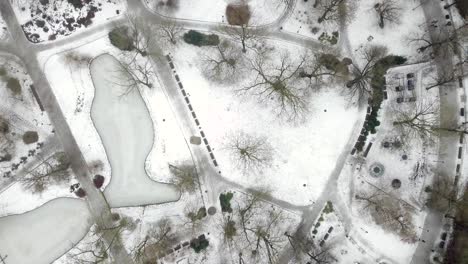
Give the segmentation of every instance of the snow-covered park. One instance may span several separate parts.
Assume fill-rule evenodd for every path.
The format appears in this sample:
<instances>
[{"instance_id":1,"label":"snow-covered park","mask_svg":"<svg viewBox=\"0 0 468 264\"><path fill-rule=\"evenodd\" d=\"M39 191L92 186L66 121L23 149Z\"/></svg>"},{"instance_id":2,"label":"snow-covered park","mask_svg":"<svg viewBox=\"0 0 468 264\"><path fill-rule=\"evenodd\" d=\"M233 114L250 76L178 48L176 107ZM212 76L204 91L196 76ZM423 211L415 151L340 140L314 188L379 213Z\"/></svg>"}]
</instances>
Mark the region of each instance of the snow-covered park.
<instances>
[{"instance_id":1,"label":"snow-covered park","mask_svg":"<svg viewBox=\"0 0 468 264\"><path fill-rule=\"evenodd\" d=\"M465 263L450 260L460 255L455 245L460 246L466 184L465 135L468 131L466 119L466 41L468 34L458 2L446 1L360 0L199 0L14 0L0 3L0 242L0 263L126 263L214 264L329 263L444 263Z\"/></svg>"}]
</instances>

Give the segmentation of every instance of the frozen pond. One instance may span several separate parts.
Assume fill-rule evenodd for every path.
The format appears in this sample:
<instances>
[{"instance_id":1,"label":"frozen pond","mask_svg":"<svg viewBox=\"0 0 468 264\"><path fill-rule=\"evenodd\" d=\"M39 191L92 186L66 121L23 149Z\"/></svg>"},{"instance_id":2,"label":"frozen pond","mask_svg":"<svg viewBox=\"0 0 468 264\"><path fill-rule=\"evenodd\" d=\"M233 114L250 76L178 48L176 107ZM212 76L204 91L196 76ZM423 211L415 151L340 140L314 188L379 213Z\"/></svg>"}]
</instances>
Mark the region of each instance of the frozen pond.
<instances>
[{"instance_id":1,"label":"frozen pond","mask_svg":"<svg viewBox=\"0 0 468 264\"><path fill-rule=\"evenodd\" d=\"M179 198L179 193L170 185L156 182L150 179L145 168L145 161L153 146L154 132L153 123L145 103L139 91L135 89L126 95L122 96L127 88L117 84L122 75L119 71L120 65L117 59L108 54L103 54L94 59L90 66L91 75L95 89L95 94L91 109L91 116L105 148L112 170L112 178L104 193L111 207L137 206L175 201Z\"/></svg>"},{"instance_id":2,"label":"frozen pond","mask_svg":"<svg viewBox=\"0 0 468 264\"><path fill-rule=\"evenodd\" d=\"M47 264L52 262L67 252L86 235L91 225L91 217L85 201L79 199L69 198L57 198L27 213L0 218L0 253L3 257L7 256L4 263L39 264Z\"/></svg>"}]
</instances>

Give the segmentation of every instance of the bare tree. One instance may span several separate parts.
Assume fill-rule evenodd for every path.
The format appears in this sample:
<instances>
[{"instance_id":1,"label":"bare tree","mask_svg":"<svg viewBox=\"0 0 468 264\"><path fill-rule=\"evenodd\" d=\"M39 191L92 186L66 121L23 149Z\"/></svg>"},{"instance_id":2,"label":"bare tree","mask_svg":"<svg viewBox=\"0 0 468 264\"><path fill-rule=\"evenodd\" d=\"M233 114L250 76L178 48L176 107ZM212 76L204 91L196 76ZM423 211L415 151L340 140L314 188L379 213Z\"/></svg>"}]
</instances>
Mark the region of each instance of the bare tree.
<instances>
[{"instance_id":1,"label":"bare tree","mask_svg":"<svg viewBox=\"0 0 468 264\"><path fill-rule=\"evenodd\" d=\"M185 206L184 211L184 225L189 226L190 230L194 233L199 230L202 225L203 220L207 215L207 211L205 207L201 205L202 204L198 201L192 201L194 202L190 202Z\"/></svg>"},{"instance_id":2,"label":"bare tree","mask_svg":"<svg viewBox=\"0 0 468 264\"><path fill-rule=\"evenodd\" d=\"M445 213L462 206L468 204L468 201L464 201L463 196L460 197L461 189L454 180L454 178L447 175L435 175L432 185L425 188L425 191L430 194L427 203L428 207L437 211Z\"/></svg>"},{"instance_id":3,"label":"bare tree","mask_svg":"<svg viewBox=\"0 0 468 264\"><path fill-rule=\"evenodd\" d=\"M156 76L150 60L146 58L139 60L135 57L128 60L130 61L122 60L120 62L120 66L116 73L118 76L117 80L114 84L124 87L124 92L120 95L123 96L128 95L133 91L138 89L141 85L150 89L153 88L153 81Z\"/></svg>"},{"instance_id":4,"label":"bare tree","mask_svg":"<svg viewBox=\"0 0 468 264\"><path fill-rule=\"evenodd\" d=\"M417 52L421 53L425 53L429 51L430 55L433 56L439 54L443 56L447 56L449 51L453 51L455 54L459 54L460 51L465 50L458 40L458 36L465 34L468 29L468 25L464 25L454 29L445 30L447 29L440 27L431 31L428 30L421 32L411 34L408 39L409 43L417 47Z\"/></svg>"},{"instance_id":5,"label":"bare tree","mask_svg":"<svg viewBox=\"0 0 468 264\"><path fill-rule=\"evenodd\" d=\"M314 7L318 9L319 13L318 23L321 23L325 21L331 21L329 20L337 21L339 17L339 11L340 5L344 4L347 0L316 0L314 4Z\"/></svg>"},{"instance_id":6,"label":"bare tree","mask_svg":"<svg viewBox=\"0 0 468 264\"><path fill-rule=\"evenodd\" d=\"M336 78L343 78L347 70L347 66L342 63L332 54L328 54L319 52L321 53L309 54L304 55L305 62L302 68L298 75L303 78L309 78L310 86L319 87L324 83L325 83L327 79ZM329 58L334 57L337 61L336 65L330 65Z\"/></svg>"},{"instance_id":7,"label":"bare tree","mask_svg":"<svg viewBox=\"0 0 468 264\"><path fill-rule=\"evenodd\" d=\"M353 61L352 66L352 73L354 76L354 78L346 83L346 87L349 89L349 93L352 98L357 98L359 102L363 102L366 99L372 94L372 89L370 86L370 82L373 76L373 70L379 60L384 57L387 53L387 48L383 46L377 45L371 45L364 47L361 51L361 57L364 62L364 65L359 65Z\"/></svg>"},{"instance_id":8,"label":"bare tree","mask_svg":"<svg viewBox=\"0 0 468 264\"><path fill-rule=\"evenodd\" d=\"M135 260L144 262L148 256L160 256L166 253L166 252L175 242L175 235L174 235L171 221L167 218L164 218L149 226L146 236L131 250Z\"/></svg>"},{"instance_id":9,"label":"bare tree","mask_svg":"<svg viewBox=\"0 0 468 264\"><path fill-rule=\"evenodd\" d=\"M321 264L325 264L332 263L333 257L330 252L331 247L328 243L326 246L318 246L308 235L304 236L300 234L296 233L292 235L287 232L284 234L287 238L289 243L293 249L295 261L302 264L305 260L312 261L308 263Z\"/></svg>"},{"instance_id":10,"label":"bare tree","mask_svg":"<svg viewBox=\"0 0 468 264\"><path fill-rule=\"evenodd\" d=\"M107 263L110 259L110 253L111 249L120 237L121 234L126 228L127 221L119 221L119 223L115 226L103 229L96 225L92 226L90 232L86 238L82 240L79 244L67 253L67 257L70 263L77 264L83 264L90 263L94 264L103 263Z\"/></svg>"},{"instance_id":11,"label":"bare tree","mask_svg":"<svg viewBox=\"0 0 468 264\"><path fill-rule=\"evenodd\" d=\"M179 26L177 22L173 19L167 19L156 25L156 31L161 38L165 39L174 46L177 42L177 39L182 32L183 31L183 27Z\"/></svg>"},{"instance_id":12,"label":"bare tree","mask_svg":"<svg viewBox=\"0 0 468 264\"><path fill-rule=\"evenodd\" d=\"M256 42L260 40L264 34L263 30L259 29L252 25L247 23L240 25L227 25L222 29L232 40L241 44L242 46L242 52L245 53L247 52L247 48L253 47L256 43Z\"/></svg>"},{"instance_id":13,"label":"bare tree","mask_svg":"<svg viewBox=\"0 0 468 264\"><path fill-rule=\"evenodd\" d=\"M71 177L69 171L70 163L64 152L58 152L48 159L42 162L39 166L35 168L26 175L21 180L22 185L27 189L32 191L34 193L41 193L45 191L49 186L69 182Z\"/></svg>"},{"instance_id":14,"label":"bare tree","mask_svg":"<svg viewBox=\"0 0 468 264\"><path fill-rule=\"evenodd\" d=\"M442 86L447 84L452 83L458 79L455 74L452 70L446 70L444 69L443 71L438 73L435 77L436 78L432 78L431 82L426 86L426 90L429 90L436 87Z\"/></svg>"},{"instance_id":15,"label":"bare tree","mask_svg":"<svg viewBox=\"0 0 468 264\"><path fill-rule=\"evenodd\" d=\"M207 54L203 60L204 68L204 74L211 80L222 83L228 81L235 79L237 80L241 78L242 69L244 66L243 57L233 46L230 42L225 40L215 47L216 52L211 51Z\"/></svg>"},{"instance_id":16,"label":"bare tree","mask_svg":"<svg viewBox=\"0 0 468 264\"><path fill-rule=\"evenodd\" d=\"M422 100L407 108L399 107L395 107L393 111L395 112L395 120L392 124L399 129L403 139L408 140L411 138L421 138L422 140L431 141L434 134L440 129L438 125L439 111L437 102L433 101Z\"/></svg>"},{"instance_id":17,"label":"bare tree","mask_svg":"<svg viewBox=\"0 0 468 264\"><path fill-rule=\"evenodd\" d=\"M169 164L169 168L174 178L170 181L182 192L193 193L198 189L198 178L195 166L190 164L186 164L176 165Z\"/></svg>"},{"instance_id":18,"label":"bare tree","mask_svg":"<svg viewBox=\"0 0 468 264\"><path fill-rule=\"evenodd\" d=\"M247 92L258 96L259 100L268 104L273 104L273 107L278 116L286 117L290 121L299 119L307 112L308 104L308 92L309 83L299 76L304 63L304 57L298 62L291 61L289 54L285 53L280 56L280 62L277 64L269 60L265 54L261 53L256 56L251 62L251 70L255 73L255 78L251 84L239 89L238 92Z\"/></svg>"},{"instance_id":19,"label":"bare tree","mask_svg":"<svg viewBox=\"0 0 468 264\"><path fill-rule=\"evenodd\" d=\"M375 4L374 7L377 13L379 20L379 26L380 28L384 28L385 24L385 22L398 24L399 22L402 9L398 5L397 1L393 0L381 0L380 2Z\"/></svg>"},{"instance_id":20,"label":"bare tree","mask_svg":"<svg viewBox=\"0 0 468 264\"><path fill-rule=\"evenodd\" d=\"M154 27L149 22L144 20L144 18L134 15L128 17L128 34L132 43L133 48L137 51L137 53L144 57L148 55L150 47L158 44L158 36Z\"/></svg>"},{"instance_id":21,"label":"bare tree","mask_svg":"<svg viewBox=\"0 0 468 264\"><path fill-rule=\"evenodd\" d=\"M245 174L259 171L266 167L271 166L274 152L266 137L253 135L240 131L230 136L225 146L225 147L229 152L233 163Z\"/></svg>"},{"instance_id":22,"label":"bare tree","mask_svg":"<svg viewBox=\"0 0 468 264\"><path fill-rule=\"evenodd\" d=\"M396 198L389 195L380 189L377 189L369 193L363 193L355 195L355 199L361 201L364 205L363 210L368 211L376 224L380 225L385 229L399 235L404 240L410 242L414 242L416 238L415 226L413 222L413 218L414 208Z\"/></svg>"}]
</instances>

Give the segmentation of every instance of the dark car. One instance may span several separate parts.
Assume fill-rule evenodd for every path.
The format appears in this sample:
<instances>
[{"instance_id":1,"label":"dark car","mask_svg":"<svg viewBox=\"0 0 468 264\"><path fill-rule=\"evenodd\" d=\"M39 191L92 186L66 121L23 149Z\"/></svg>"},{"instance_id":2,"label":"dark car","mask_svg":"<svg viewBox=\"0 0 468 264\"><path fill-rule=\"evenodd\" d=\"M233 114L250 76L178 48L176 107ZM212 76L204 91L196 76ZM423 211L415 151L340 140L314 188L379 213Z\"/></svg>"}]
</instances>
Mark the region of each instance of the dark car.
<instances>
[{"instance_id":1,"label":"dark car","mask_svg":"<svg viewBox=\"0 0 468 264\"><path fill-rule=\"evenodd\" d=\"M410 90L414 90L415 85L414 87L414 81L412 80L408 80L407 83L407 89Z\"/></svg>"},{"instance_id":2,"label":"dark car","mask_svg":"<svg viewBox=\"0 0 468 264\"><path fill-rule=\"evenodd\" d=\"M407 76L408 79L413 78L414 78L414 73L408 73Z\"/></svg>"},{"instance_id":3,"label":"dark car","mask_svg":"<svg viewBox=\"0 0 468 264\"><path fill-rule=\"evenodd\" d=\"M399 97L396 99L397 103L401 103L404 102L404 98L403 97Z\"/></svg>"},{"instance_id":4,"label":"dark car","mask_svg":"<svg viewBox=\"0 0 468 264\"><path fill-rule=\"evenodd\" d=\"M396 90L398 92L403 90L402 87L398 86L396 86L395 88L395 92Z\"/></svg>"}]
</instances>

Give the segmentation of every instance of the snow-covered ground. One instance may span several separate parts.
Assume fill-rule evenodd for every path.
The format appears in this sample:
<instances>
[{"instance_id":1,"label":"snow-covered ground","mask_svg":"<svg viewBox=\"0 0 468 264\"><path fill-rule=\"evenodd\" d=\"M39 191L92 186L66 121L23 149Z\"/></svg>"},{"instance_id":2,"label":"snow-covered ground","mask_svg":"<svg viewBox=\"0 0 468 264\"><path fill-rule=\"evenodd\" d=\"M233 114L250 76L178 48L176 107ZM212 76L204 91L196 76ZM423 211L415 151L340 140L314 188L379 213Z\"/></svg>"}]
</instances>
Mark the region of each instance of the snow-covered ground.
<instances>
[{"instance_id":1,"label":"snow-covered ground","mask_svg":"<svg viewBox=\"0 0 468 264\"><path fill-rule=\"evenodd\" d=\"M333 32L338 31L338 26L337 21L333 22L329 22L325 21L321 23L318 23L319 14L313 6L316 1L311 1L297 0L293 10L291 14L288 18L282 25L282 30L302 36L315 39L319 39L320 36L325 33L331 36Z\"/></svg>"},{"instance_id":2,"label":"snow-covered ground","mask_svg":"<svg viewBox=\"0 0 468 264\"><path fill-rule=\"evenodd\" d=\"M198 48L184 44L180 46L174 56L175 65L178 73L217 158L223 176L247 187L258 187L263 186L270 187L273 191L273 196L297 204L311 204L320 194L324 185L335 165L335 161L342 151L360 115L364 115L342 95L342 89L339 85L323 88L318 92L313 93L310 105L311 110L304 123L297 125L282 121L267 107L258 103L255 97L237 95L234 90L244 85L243 80L225 87L213 83L204 78L200 70L203 66L202 57ZM225 145L227 138L241 130L248 134L253 134L267 137L274 150L274 164L259 174L250 173L244 176L236 167ZM301 51L295 46L286 46L279 42L275 42L277 49L294 51L291 56L298 58Z\"/></svg>"},{"instance_id":3,"label":"snow-covered ground","mask_svg":"<svg viewBox=\"0 0 468 264\"><path fill-rule=\"evenodd\" d=\"M16 214L21 214L34 209L44 204L49 201L54 199L58 197L67 197L72 198L77 196L70 192L68 186L56 185L52 185L48 187L45 191L39 194L35 194L30 190L25 188L20 182L16 182L4 191L0 193L0 217Z\"/></svg>"},{"instance_id":4,"label":"snow-covered ground","mask_svg":"<svg viewBox=\"0 0 468 264\"><path fill-rule=\"evenodd\" d=\"M416 47L411 47L408 40L412 33L416 33L421 31L421 26L425 26L425 17L418 1L396 1L401 9L399 17L399 24L393 24L387 23L382 30L378 25L378 19L377 14L374 8L375 0L361 0L356 11L355 18L348 27L348 33L349 39L353 52L357 50L367 43L376 44L387 46L389 53L396 55L408 56L410 60L416 51Z\"/></svg>"},{"instance_id":5,"label":"snow-covered ground","mask_svg":"<svg viewBox=\"0 0 468 264\"><path fill-rule=\"evenodd\" d=\"M192 159L180 129L164 94L158 83L154 80L154 87L150 89L142 89L141 94L148 108L142 107L137 115L141 117L147 115L148 109L153 123L154 133L147 133L147 137L153 137L153 147L149 153L138 148L130 148L127 144L135 144L131 140L149 140L140 138L139 129L135 124L119 127L121 129L119 139L123 141L119 144L117 138L102 134L103 140L108 138L110 144L115 144L113 151L117 151L116 156L119 160L115 163L118 168L113 176L124 177L116 181L120 184L115 190L115 194L105 193L109 195L115 195L116 203L112 206L137 205L148 204L148 195L152 197L154 203L159 203L177 199L177 195L168 185L158 184L157 191L147 191L150 185L146 186L148 182L144 169L152 180L168 182L171 177L168 164L178 164ZM107 156L98 133L92 121L90 112L95 90L92 81L89 66L91 59L107 52L118 57L121 53L109 43L106 31L104 32L67 46L58 51L48 51L40 55L41 60L44 64L45 72L66 117L88 163L102 162L103 166L92 172L106 176L105 186L110 182L111 168L107 160ZM130 188L124 178L132 179L135 175L119 171L123 165L126 169L136 169L126 165L131 163L141 167L144 181L138 183L138 188ZM102 82L108 81L111 75L116 73L111 71L100 74ZM85 59L81 61L69 61L70 53ZM141 160L136 160L138 153L132 153L132 149L145 155ZM116 85L103 88L123 88ZM103 114L110 110L104 106ZM159 191L167 192L165 198ZM150 182L151 186L156 186L155 182ZM125 204L121 203L121 199L125 200ZM148 156L145 164L146 154ZM114 116L120 118L123 116Z\"/></svg>"},{"instance_id":6,"label":"snow-covered ground","mask_svg":"<svg viewBox=\"0 0 468 264\"><path fill-rule=\"evenodd\" d=\"M348 159L349 164L344 167L339 181L339 191L347 204L351 207L353 229L350 235L362 249L375 258L383 257L397 263L409 263L418 244L411 241L418 238L422 230L426 213L421 211L427 198L423 188L431 181L437 162L438 141L426 144L416 138L404 138L408 141L399 148L393 143L402 139L401 135L394 125L396 109L407 110L415 108L417 103L438 101L438 93L437 89L426 90L425 88L436 72L428 63L397 67L390 69L387 73L387 85L388 99L383 102L378 118L382 123L376 128L377 133L369 136L368 142L373 144L366 158L360 157L352 157ZM386 199L398 199L408 207L411 213L410 220L415 235L412 239L396 234L376 224L362 208L362 200L353 199L358 195L377 193L378 189L382 190L390 197ZM408 73L414 73L415 90L409 91L406 86ZM374 168L375 164L380 164L384 170L382 175L377 177L371 175L370 171ZM409 102L397 103L395 98L402 97L407 98L415 96L417 102ZM392 182L397 178L401 183L400 188L392 188ZM396 91L395 86L403 86L403 91ZM390 142L389 147L384 147L384 142Z\"/></svg>"},{"instance_id":7,"label":"snow-covered ground","mask_svg":"<svg viewBox=\"0 0 468 264\"><path fill-rule=\"evenodd\" d=\"M24 214L16 215L0 218L0 237L1 253L7 263L38 264L47 264L52 262L65 253L84 237L90 226L90 219L91 217L86 204L83 200L66 198L60 198L51 201L40 207Z\"/></svg>"},{"instance_id":8,"label":"snow-covered ground","mask_svg":"<svg viewBox=\"0 0 468 264\"><path fill-rule=\"evenodd\" d=\"M41 111L40 107L34 96L31 88L32 82L23 66L14 58L7 56L0 56L1 71L0 82L0 96L1 100L0 109L0 116L9 122L9 130L6 134L6 139L11 143L5 142L3 137L0 143L1 144L0 155L3 159L0 163L0 187L3 183L13 177L27 165L38 157L47 158L40 153L45 149L47 155L51 155L56 147L48 145L54 136L52 132L53 128L46 113ZM23 135L26 131L36 131L38 134L38 142L27 144L22 140ZM8 83L14 83L16 79L20 86L18 90L10 89ZM4 157L7 153L11 155L11 160Z\"/></svg>"},{"instance_id":9,"label":"snow-covered ground","mask_svg":"<svg viewBox=\"0 0 468 264\"><path fill-rule=\"evenodd\" d=\"M181 19L202 21L227 23L226 14L226 7L230 4L238 4L242 2L246 2L249 6L251 16L249 24L255 26L269 24L273 22L281 16L286 10L286 5L284 0L250 0L244 1L234 0L201 0L197 1L187 0L144 0L148 8L149 8L153 11L166 16ZM173 4L169 6L168 2Z\"/></svg>"},{"instance_id":10,"label":"snow-covered ground","mask_svg":"<svg viewBox=\"0 0 468 264\"><path fill-rule=\"evenodd\" d=\"M1 16L0 17L0 41L2 41L6 40L9 36L9 34L7 26L5 22Z\"/></svg>"},{"instance_id":11,"label":"snow-covered ground","mask_svg":"<svg viewBox=\"0 0 468 264\"><path fill-rule=\"evenodd\" d=\"M28 39L33 42L39 42L50 41L62 38L76 32L119 16L125 12L125 6L124 1L118 0L98 0L82 1L82 6L73 6L68 0L42 1L19 0L13 2L12 6L17 17Z\"/></svg>"}]
</instances>

